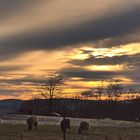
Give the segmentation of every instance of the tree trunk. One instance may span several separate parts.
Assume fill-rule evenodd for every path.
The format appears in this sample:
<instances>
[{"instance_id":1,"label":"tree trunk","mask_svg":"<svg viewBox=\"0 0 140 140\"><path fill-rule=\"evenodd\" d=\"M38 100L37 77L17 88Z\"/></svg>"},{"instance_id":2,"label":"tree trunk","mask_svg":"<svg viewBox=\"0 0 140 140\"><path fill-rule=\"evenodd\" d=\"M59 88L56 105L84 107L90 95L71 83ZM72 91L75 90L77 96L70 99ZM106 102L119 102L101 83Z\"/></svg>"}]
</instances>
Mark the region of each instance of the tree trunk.
<instances>
[{"instance_id":1,"label":"tree trunk","mask_svg":"<svg viewBox=\"0 0 140 140\"><path fill-rule=\"evenodd\" d=\"M52 113L53 105L53 99L51 97L49 100L49 115L53 114Z\"/></svg>"}]
</instances>

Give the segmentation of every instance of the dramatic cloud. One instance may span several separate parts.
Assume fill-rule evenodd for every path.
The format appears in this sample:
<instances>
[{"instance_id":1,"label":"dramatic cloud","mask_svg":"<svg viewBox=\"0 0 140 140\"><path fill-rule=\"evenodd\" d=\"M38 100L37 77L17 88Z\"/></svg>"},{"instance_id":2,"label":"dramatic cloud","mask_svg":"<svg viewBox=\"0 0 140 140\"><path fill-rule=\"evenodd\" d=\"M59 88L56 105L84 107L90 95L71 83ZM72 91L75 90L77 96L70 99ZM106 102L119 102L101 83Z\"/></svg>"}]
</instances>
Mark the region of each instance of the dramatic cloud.
<instances>
[{"instance_id":1,"label":"dramatic cloud","mask_svg":"<svg viewBox=\"0 0 140 140\"><path fill-rule=\"evenodd\" d=\"M62 69L60 72L69 77L77 78L81 78L82 80L89 81L95 81L102 80L100 81L105 80L110 80L114 78L115 76L120 75L121 75L121 72L117 72L105 71L92 71L80 68L68 68L66 69Z\"/></svg>"},{"instance_id":2,"label":"dramatic cloud","mask_svg":"<svg viewBox=\"0 0 140 140\"><path fill-rule=\"evenodd\" d=\"M24 70L22 69L26 66L23 65L19 66L7 65L9 66L2 66L0 67L0 71L1 75L3 73L11 72L19 70Z\"/></svg>"},{"instance_id":3,"label":"dramatic cloud","mask_svg":"<svg viewBox=\"0 0 140 140\"><path fill-rule=\"evenodd\" d=\"M39 0L23 0L25 1L21 0L11 0L13 1L5 0L0 0L0 18L3 19L8 18L10 14L12 16L13 16L17 13L15 12L20 12L30 9L32 4L37 5L35 4L39 4L39 2L36 2Z\"/></svg>"},{"instance_id":4,"label":"dramatic cloud","mask_svg":"<svg viewBox=\"0 0 140 140\"><path fill-rule=\"evenodd\" d=\"M25 98L25 96L29 96L29 92L34 93L36 86L42 82L49 73L57 71L65 75L71 88L76 87L81 91L80 89L84 90L85 87L96 87L98 82L103 80L108 81L112 79L119 79L124 85L135 87L140 87L140 78L139 74L140 68L140 51L139 47L140 43L140 0L116 0L118 1L110 0L89 0L85 1L79 0L21 0L0 0L0 58L1 63L0 64L0 93L3 97L4 93L9 97L17 95L17 98Z\"/></svg>"},{"instance_id":5,"label":"dramatic cloud","mask_svg":"<svg viewBox=\"0 0 140 140\"><path fill-rule=\"evenodd\" d=\"M71 60L70 63L76 65L82 66L91 65L117 65L124 64L130 66L128 65L132 66L130 65L136 65L140 64L140 54L138 53L139 54L131 55L124 55L120 56L106 57L101 56L103 57L101 58L100 59L101 55L98 59L98 56L97 58L94 56L90 56L89 58L82 60Z\"/></svg>"},{"instance_id":6,"label":"dramatic cloud","mask_svg":"<svg viewBox=\"0 0 140 140\"><path fill-rule=\"evenodd\" d=\"M0 52L2 56L0 57L4 58L3 54L9 53L13 58L15 54L17 54L22 53L28 51L39 50L43 49L44 50L49 50L63 48L68 46L75 47L75 45L80 44L89 43L95 41L102 40L110 38L118 37L122 37L124 35L130 34L135 31L140 29L140 22L139 18L140 8L140 3L136 0L136 5L125 1L125 3L130 8L124 8L124 10L122 10L121 2L119 4L120 12L119 10L109 11L110 7L107 7L105 11L106 11L105 14L100 15L100 16L93 11L90 12L94 14L94 16L90 14L89 14L88 18L80 21L77 21L74 15L75 22L71 19L72 15L67 12L64 14L63 21L61 21L62 25L60 24L51 27L49 24L47 27L47 24L40 27L35 28L30 30L26 30L10 36L0 39ZM64 18L68 19L69 17L66 16L70 16L70 21L65 23ZM106 3L113 3L110 1L103 1ZM93 2L91 3L96 5L97 1ZM60 1L64 4L66 4L65 1ZM18 9L21 4L20 2L19 5L17 4ZM132 4L133 7L130 7L129 4ZM101 10L101 8L97 8L96 10ZM83 11L80 16L84 15ZM80 2L81 6L84 4ZM72 8L74 5L69 6ZM26 4L26 0L24 4L25 6ZM114 7L115 6L111 4L111 6L113 6ZM56 5L53 2L54 6ZM123 6L125 4L123 3L122 3ZM90 6L87 3L88 7ZM91 5L90 10L92 6L93 5ZM75 10L75 12L77 11L79 10ZM56 21L59 23L61 22ZM78 5L77 8L79 7ZM58 15L59 17L59 12Z\"/></svg>"}]
</instances>

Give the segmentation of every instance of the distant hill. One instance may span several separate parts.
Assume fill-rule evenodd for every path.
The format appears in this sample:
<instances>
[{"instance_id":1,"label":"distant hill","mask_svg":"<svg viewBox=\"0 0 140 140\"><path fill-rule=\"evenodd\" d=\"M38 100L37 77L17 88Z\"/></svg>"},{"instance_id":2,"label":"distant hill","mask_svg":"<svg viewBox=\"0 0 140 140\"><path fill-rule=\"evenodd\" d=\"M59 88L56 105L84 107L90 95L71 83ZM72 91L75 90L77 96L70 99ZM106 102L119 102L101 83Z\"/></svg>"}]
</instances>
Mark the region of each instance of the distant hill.
<instances>
[{"instance_id":1,"label":"distant hill","mask_svg":"<svg viewBox=\"0 0 140 140\"><path fill-rule=\"evenodd\" d=\"M19 109L21 105L24 101L15 99L9 99L5 100L0 100L0 114L14 113Z\"/></svg>"},{"instance_id":2,"label":"distant hill","mask_svg":"<svg viewBox=\"0 0 140 140\"><path fill-rule=\"evenodd\" d=\"M62 115L65 109L65 115L66 113L67 117L86 118L96 118L100 119L107 118L122 120L130 120L134 121L140 118L140 99L121 101L108 101L106 100L102 101L92 100L64 99L53 99L53 102L52 111ZM15 113L25 114L29 114L29 113L31 110L33 114L40 115L44 116L49 115L49 100L42 99L32 100L23 101L21 100L9 99L11 100L1 100L0 103L0 115L4 114Z\"/></svg>"},{"instance_id":3,"label":"distant hill","mask_svg":"<svg viewBox=\"0 0 140 140\"><path fill-rule=\"evenodd\" d=\"M107 118L122 120L137 120L137 118L140 118L140 99L120 101L116 101L108 100L110 101L105 100L101 101L103 100L97 101L99 100L92 100L64 99L54 99L53 102L52 110L53 112L57 112L59 114L63 114L64 110L67 117L86 118L96 118L100 119ZM49 115L49 100L41 100L37 99L39 100L34 100L26 101L22 104L21 108L26 109L30 109L32 110L34 114L43 115L43 116L48 115ZM22 112L22 114L28 114L28 112Z\"/></svg>"}]
</instances>

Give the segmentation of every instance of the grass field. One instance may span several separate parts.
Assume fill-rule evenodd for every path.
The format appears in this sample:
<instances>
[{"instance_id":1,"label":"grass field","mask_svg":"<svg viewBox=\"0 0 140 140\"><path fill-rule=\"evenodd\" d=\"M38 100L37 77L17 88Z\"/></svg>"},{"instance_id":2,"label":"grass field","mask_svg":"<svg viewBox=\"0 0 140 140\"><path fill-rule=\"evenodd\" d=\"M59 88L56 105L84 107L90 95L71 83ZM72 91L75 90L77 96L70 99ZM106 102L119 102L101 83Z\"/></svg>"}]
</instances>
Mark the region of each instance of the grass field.
<instances>
[{"instance_id":1,"label":"grass field","mask_svg":"<svg viewBox=\"0 0 140 140\"><path fill-rule=\"evenodd\" d=\"M27 130L26 125L22 124L1 124L0 127L0 140L62 140L62 134L60 129L59 126L55 125L43 125L39 126L38 130L33 130L31 131ZM117 128L113 127L95 127L91 126L87 134L83 135L78 135L77 132L78 127L76 126L72 126L70 134L67 135L67 140L108 140L140 140L140 127L135 127L125 128L121 127Z\"/></svg>"},{"instance_id":2,"label":"grass field","mask_svg":"<svg viewBox=\"0 0 140 140\"><path fill-rule=\"evenodd\" d=\"M69 118L71 122L71 130L70 134L67 134L67 139L65 140L140 140L140 123L136 122L122 121L112 120L108 118L104 119L91 119L73 118ZM39 127L38 130L36 130L28 131L25 122L25 120L30 116L26 115L11 115L1 116L3 122L0 126L0 140L62 140L63 137L60 129L59 125L62 119L61 117L38 116L39 123ZM90 124L90 128L86 135L78 135L77 132L78 127L81 121L88 121Z\"/></svg>"}]
</instances>

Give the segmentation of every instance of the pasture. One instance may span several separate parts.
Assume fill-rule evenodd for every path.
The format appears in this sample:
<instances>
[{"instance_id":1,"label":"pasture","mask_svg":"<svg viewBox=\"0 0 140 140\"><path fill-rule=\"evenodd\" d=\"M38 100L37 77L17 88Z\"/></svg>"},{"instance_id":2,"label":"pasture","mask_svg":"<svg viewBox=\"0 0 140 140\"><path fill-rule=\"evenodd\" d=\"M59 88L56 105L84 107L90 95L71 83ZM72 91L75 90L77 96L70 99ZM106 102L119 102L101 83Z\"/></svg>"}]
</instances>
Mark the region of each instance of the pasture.
<instances>
[{"instance_id":1,"label":"pasture","mask_svg":"<svg viewBox=\"0 0 140 140\"><path fill-rule=\"evenodd\" d=\"M90 125L91 125L89 130L86 134L82 135L78 135L77 133L78 125L81 120L82 119L75 119L70 118L71 120L72 127L71 128L70 134L67 134L67 140L140 140L140 124L138 123L133 122L117 121L107 119L105 120L97 120L89 119ZM39 129L28 131L25 123L23 120L19 120L15 122L11 119L7 120L2 121L4 122L0 125L0 140L62 140L62 135L59 124L61 118L49 117L39 117L40 122ZM20 116L22 118L26 116Z\"/></svg>"}]
</instances>

